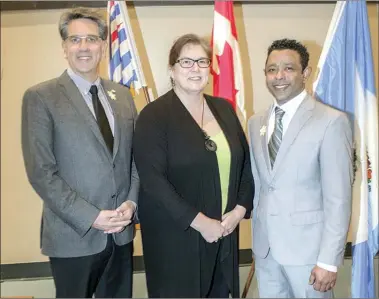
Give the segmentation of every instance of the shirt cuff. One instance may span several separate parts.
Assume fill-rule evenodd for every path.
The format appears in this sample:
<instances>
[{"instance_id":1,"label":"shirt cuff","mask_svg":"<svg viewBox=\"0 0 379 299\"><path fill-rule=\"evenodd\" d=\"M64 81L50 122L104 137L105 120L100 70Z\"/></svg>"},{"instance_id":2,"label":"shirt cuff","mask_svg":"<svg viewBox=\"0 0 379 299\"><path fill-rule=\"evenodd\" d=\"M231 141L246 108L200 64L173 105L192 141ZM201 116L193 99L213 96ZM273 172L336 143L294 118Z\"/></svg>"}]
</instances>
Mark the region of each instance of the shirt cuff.
<instances>
[{"instance_id":1,"label":"shirt cuff","mask_svg":"<svg viewBox=\"0 0 379 299\"><path fill-rule=\"evenodd\" d=\"M137 208L137 206L136 202L129 200L126 201L129 202L133 204L135 209L134 211L136 212Z\"/></svg>"},{"instance_id":2,"label":"shirt cuff","mask_svg":"<svg viewBox=\"0 0 379 299\"><path fill-rule=\"evenodd\" d=\"M337 272L337 267L332 265L325 264L320 262L317 262L317 266L331 272Z\"/></svg>"}]
</instances>

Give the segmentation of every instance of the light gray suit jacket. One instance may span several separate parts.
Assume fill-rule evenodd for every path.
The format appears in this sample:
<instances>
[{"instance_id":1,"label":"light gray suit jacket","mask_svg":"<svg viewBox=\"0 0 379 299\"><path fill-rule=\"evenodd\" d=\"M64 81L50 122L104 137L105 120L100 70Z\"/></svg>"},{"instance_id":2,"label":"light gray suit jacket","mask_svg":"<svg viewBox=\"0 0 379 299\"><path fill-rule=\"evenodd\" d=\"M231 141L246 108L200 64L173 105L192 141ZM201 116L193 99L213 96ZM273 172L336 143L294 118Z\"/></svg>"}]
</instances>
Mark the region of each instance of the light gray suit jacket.
<instances>
[{"instance_id":1,"label":"light gray suit jacket","mask_svg":"<svg viewBox=\"0 0 379 299\"><path fill-rule=\"evenodd\" d=\"M262 113L255 115L250 119L248 124L252 170L256 188L252 226L253 226L253 251L258 257L265 258L270 250L274 258L283 265L299 265L314 264L321 262L330 265L339 266L343 260L346 239L351 212L351 187L353 178L352 161L352 130L347 116L343 113L319 102L307 95L294 115L282 140L273 169L271 169L267 145L267 133L262 128L268 125L268 120L272 107Z\"/></svg>"},{"instance_id":2,"label":"light gray suit jacket","mask_svg":"<svg viewBox=\"0 0 379 299\"><path fill-rule=\"evenodd\" d=\"M107 80L100 81L114 113L115 125L113 156L108 150L95 119L85 102L79 90L65 71L60 77L37 85L28 89L24 94L22 112L22 146L27 176L34 189L43 200L43 211L41 229L41 243L42 253L51 257L75 257L96 254L106 247L107 235L91 226L101 210L114 209L127 199L137 203L139 184L139 180L132 154L132 141L137 112L129 90L125 87ZM115 244L122 245L132 242L134 235L134 225L130 225L123 232L114 234ZM111 90L115 90L116 100L110 99L106 93Z\"/></svg>"}]
</instances>

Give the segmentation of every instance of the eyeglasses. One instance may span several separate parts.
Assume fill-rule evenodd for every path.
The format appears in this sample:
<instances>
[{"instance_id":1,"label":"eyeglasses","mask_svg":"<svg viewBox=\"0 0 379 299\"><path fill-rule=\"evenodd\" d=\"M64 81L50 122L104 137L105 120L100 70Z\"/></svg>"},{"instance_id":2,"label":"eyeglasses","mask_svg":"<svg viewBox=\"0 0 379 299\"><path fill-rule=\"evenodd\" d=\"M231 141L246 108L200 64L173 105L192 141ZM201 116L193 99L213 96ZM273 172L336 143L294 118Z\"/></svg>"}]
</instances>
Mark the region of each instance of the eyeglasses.
<instances>
[{"instance_id":1,"label":"eyeglasses","mask_svg":"<svg viewBox=\"0 0 379 299\"><path fill-rule=\"evenodd\" d=\"M182 68L189 68L193 67L194 63L196 62L199 67L202 68L207 68L210 66L211 62L211 60L207 58L200 58L196 60L189 58L181 58L176 61L176 63L179 63Z\"/></svg>"},{"instance_id":2,"label":"eyeglasses","mask_svg":"<svg viewBox=\"0 0 379 299\"><path fill-rule=\"evenodd\" d=\"M70 42L70 43L74 45L78 45L81 44L82 40L84 39L87 44L96 44L101 40L100 36L92 35L83 35L85 36L71 35L73 36L68 36L65 40Z\"/></svg>"}]
</instances>

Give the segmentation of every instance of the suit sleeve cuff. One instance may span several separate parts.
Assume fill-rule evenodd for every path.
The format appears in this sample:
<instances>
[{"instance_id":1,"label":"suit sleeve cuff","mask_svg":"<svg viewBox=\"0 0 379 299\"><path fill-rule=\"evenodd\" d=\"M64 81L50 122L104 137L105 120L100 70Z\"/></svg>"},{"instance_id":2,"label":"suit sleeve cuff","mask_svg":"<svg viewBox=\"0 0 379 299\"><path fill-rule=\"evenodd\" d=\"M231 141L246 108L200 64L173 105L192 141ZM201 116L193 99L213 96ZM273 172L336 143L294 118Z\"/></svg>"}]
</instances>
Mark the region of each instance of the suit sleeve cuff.
<instances>
[{"instance_id":1,"label":"suit sleeve cuff","mask_svg":"<svg viewBox=\"0 0 379 299\"><path fill-rule=\"evenodd\" d=\"M136 202L135 202L131 200L127 200L127 202L129 202L133 204L135 209L136 212L137 210L137 206Z\"/></svg>"},{"instance_id":2,"label":"suit sleeve cuff","mask_svg":"<svg viewBox=\"0 0 379 299\"><path fill-rule=\"evenodd\" d=\"M126 202L128 202L132 203L134 207L134 211L132 221L137 224L138 223L139 223L138 211L138 207L137 203L131 200L127 200Z\"/></svg>"},{"instance_id":3,"label":"suit sleeve cuff","mask_svg":"<svg viewBox=\"0 0 379 299\"><path fill-rule=\"evenodd\" d=\"M337 267L333 265L330 265L319 262L317 262L317 266L331 272L337 272Z\"/></svg>"}]
</instances>

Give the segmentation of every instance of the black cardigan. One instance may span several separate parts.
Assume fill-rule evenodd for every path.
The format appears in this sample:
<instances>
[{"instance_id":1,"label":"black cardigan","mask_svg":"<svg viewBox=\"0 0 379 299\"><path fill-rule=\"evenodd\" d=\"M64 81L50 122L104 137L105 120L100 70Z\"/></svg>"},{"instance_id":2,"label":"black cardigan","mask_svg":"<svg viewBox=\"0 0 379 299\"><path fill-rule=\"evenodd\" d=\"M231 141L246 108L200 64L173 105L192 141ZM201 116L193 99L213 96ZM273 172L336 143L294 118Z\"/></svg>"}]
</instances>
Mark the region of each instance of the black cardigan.
<instances>
[{"instance_id":1,"label":"black cardigan","mask_svg":"<svg viewBox=\"0 0 379 299\"><path fill-rule=\"evenodd\" d=\"M203 297L209 285L218 252L225 265L231 292L234 297L239 297L238 266L238 229L220 242L214 243L207 243L198 232L189 226L199 211L209 217L221 220L221 191L216 152L206 151L204 144L204 136L200 128L175 93L171 90L144 108L138 117L134 137L134 156L141 183L138 212L141 224L142 239L149 296L154 297ZM205 95L207 103L225 135L231 149L231 163L228 200L226 211L230 211L238 204L246 208L246 218L250 217L253 202L254 186L251 170L248 145L242 128L233 108L226 100Z\"/></svg>"}]
</instances>

